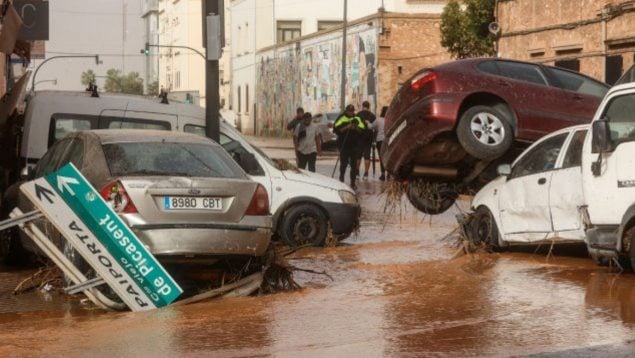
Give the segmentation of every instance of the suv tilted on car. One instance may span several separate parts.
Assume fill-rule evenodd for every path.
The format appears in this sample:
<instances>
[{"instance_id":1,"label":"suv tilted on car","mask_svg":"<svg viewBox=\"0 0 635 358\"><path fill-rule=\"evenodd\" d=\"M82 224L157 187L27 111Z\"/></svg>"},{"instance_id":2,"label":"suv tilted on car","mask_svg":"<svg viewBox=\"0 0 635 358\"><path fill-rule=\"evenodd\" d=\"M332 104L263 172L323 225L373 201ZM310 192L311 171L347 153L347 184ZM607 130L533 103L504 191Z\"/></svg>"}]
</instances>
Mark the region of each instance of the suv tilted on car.
<instances>
[{"instance_id":1,"label":"suv tilted on car","mask_svg":"<svg viewBox=\"0 0 635 358\"><path fill-rule=\"evenodd\" d=\"M401 88L393 99L386 117L386 140L381 153L386 169L397 178L409 181L407 192L408 198L417 209L429 214L437 214L449 209L459 193L467 193L478 188L495 175L495 169L499 159L503 158L508 162L530 143L544 135L571 125L589 123L596 109L609 87L591 78L569 70L530 63L492 58L480 58L455 61L419 71Z\"/></svg>"}]
</instances>

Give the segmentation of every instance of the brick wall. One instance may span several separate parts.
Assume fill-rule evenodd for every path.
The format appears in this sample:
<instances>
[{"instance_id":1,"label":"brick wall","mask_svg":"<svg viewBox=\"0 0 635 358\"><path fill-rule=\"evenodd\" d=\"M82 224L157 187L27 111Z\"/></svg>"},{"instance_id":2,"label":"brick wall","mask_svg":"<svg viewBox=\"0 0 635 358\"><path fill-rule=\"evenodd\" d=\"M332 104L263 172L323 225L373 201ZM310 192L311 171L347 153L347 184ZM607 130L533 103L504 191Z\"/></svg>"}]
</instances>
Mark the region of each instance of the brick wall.
<instances>
[{"instance_id":1,"label":"brick wall","mask_svg":"<svg viewBox=\"0 0 635 358\"><path fill-rule=\"evenodd\" d=\"M378 38L379 51L378 70L378 85L379 89L378 104L378 110L383 106L389 105L399 86L416 72L425 67L431 67L452 60L449 54L440 44L441 39L440 30L440 15L414 15L385 13L380 19L383 23L383 29Z\"/></svg>"},{"instance_id":2,"label":"brick wall","mask_svg":"<svg viewBox=\"0 0 635 358\"><path fill-rule=\"evenodd\" d=\"M497 19L501 27L498 51L500 57L517 59L554 65L557 61L570 60L579 60L580 72L602 80L606 79L607 70L604 59L608 56L622 57L622 72L633 64L633 54L635 50L635 14L635 5L634 1L598 0L502 0L498 2Z\"/></svg>"}]
</instances>

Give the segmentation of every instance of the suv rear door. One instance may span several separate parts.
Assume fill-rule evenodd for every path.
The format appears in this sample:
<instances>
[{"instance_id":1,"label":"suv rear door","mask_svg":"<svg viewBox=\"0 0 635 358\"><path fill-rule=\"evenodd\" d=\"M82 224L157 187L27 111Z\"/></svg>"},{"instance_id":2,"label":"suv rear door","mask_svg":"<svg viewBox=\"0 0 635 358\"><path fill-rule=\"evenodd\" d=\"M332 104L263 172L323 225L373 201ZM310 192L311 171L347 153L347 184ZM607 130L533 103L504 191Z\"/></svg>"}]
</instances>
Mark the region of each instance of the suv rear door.
<instances>
[{"instance_id":1,"label":"suv rear door","mask_svg":"<svg viewBox=\"0 0 635 358\"><path fill-rule=\"evenodd\" d=\"M495 61L501 75L506 78L508 83L506 93L516 102L511 104L517 116L517 138L534 141L544 135L573 124L568 122L568 116L564 113L566 109L561 103L562 91L558 88L550 86L547 75L539 65L509 61Z\"/></svg>"},{"instance_id":2,"label":"suv rear door","mask_svg":"<svg viewBox=\"0 0 635 358\"><path fill-rule=\"evenodd\" d=\"M608 90L608 86L581 75L571 72L554 68L546 68L551 75L553 84L561 89L562 93L562 108L566 108L569 114L571 124L584 123L588 123L592 120L596 110L604 96Z\"/></svg>"}]
</instances>

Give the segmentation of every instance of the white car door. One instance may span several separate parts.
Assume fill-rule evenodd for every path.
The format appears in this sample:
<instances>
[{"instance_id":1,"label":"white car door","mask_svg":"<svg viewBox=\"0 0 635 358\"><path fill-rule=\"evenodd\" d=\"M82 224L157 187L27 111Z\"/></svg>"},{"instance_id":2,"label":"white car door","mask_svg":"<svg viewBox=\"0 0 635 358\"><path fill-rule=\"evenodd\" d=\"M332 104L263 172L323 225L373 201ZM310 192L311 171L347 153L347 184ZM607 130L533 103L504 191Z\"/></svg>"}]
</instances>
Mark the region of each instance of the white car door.
<instances>
[{"instance_id":1,"label":"white car door","mask_svg":"<svg viewBox=\"0 0 635 358\"><path fill-rule=\"evenodd\" d=\"M582 226L582 222L579 210L580 206L584 205L584 199L582 183L582 172L581 167L582 149L587 131L586 129L581 129L573 132L567 145L561 165L559 165L559 170L554 171L552 175L549 199L554 232L556 236L564 238L574 238L578 239L583 237Z\"/></svg>"},{"instance_id":2,"label":"white car door","mask_svg":"<svg viewBox=\"0 0 635 358\"><path fill-rule=\"evenodd\" d=\"M548 137L537 143L522 155L514 164L509 179L501 189L500 198L500 217L502 226L501 231L506 241L532 242L542 240L553 231L549 203L549 190L553 172L563 145L569 133L561 133L556 135Z\"/></svg>"}]
</instances>

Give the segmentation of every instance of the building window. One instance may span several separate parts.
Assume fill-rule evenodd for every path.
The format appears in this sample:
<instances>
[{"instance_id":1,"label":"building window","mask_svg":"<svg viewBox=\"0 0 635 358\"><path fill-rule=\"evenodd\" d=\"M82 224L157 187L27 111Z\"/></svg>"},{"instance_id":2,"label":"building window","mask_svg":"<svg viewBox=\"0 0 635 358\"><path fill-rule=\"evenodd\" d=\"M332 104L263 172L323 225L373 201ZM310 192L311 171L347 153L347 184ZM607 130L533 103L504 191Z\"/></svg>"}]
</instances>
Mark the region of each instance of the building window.
<instances>
[{"instance_id":1,"label":"building window","mask_svg":"<svg viewBox=\"0 0 635 358\"><path fill-rule=\"evenodd\" d=\"M175 75L175 88L178 89L181 87L181 81L180 83L181 78L180 75L180 71L177 71Z\"/></svg>"},{"instance_id":2,"label":"building window","mask_svg":"<svg viewBox=\"0 0 635 358\"><path fill-rule=\"evenodd\" d=\"M621 76L623 71L623 59L621 55L617 55L613 56L607 56L605 63L605 82L610 85L614 85Z\"/></svg>"},{"instance_id":3,"label":"building window","mask_svg":"<svg viewBox=\"0 0 635 358\"><path fill-rule=\"evenodd\" d=\"M242 30L241 26L238 26L237 31L236 42L236 46L237 54L239 57L242 53L242 47L241 49L242 44L242 40L241 38L242 34Z\"/></svg>"},{"instance_id":4,"label":"building window","mask_svg":"<svg viewBox=\"0 0 635 358\"><path fill-rule=\"evenodd\" d=\"M241 88L239 85L237 88L237 99L238 109L238 113L241 113Z\"/></svg>"},{"instance_id":5,"label":"building window","mask_svg":"<svg viewBox=\"0 0 635 358\"><path fill-rule=\"evenodd\" d=\"M579 72L580 68L580 61L577 59L571 59L567 60L563 60L555 61L555 66Z\"/></svg>"},{"instance_id":6,"label":"building window","mask_svg":"<svg viewBox=\"0 0 635 358\"><path fill-rule=\"evenodd\" d=\"M248 113L249 113L250 104L249 101L249 86L247 85L245 85L245 112Z\"/></svg>"},{"instance_id":7,"label":"building window","mask_svg":"<svg viewBox=\"0 0 635 358\"><path fill-rule=\"evenodd\" d=\"M301 21L277 21L277 38L276 40L278 44L283 42L290 41L301 36Z\"/></svg>"},{"instance_id":8,"label":"building window","mask_svg":"<svg viewBox=\"0 0 635 358\"><path fill-rule=\"evenodd\" d=\"M244 32L244 53L249 53L250 47L250 43L249 28L248 23L245 23Z\"/></svg>"},{"instance_id":9,"label":"building window","mask_svg":"<svg viewBox=\"0 0 635 358\"><path fill-rule=\"evenodd\" d=\"M318 21L318 31L322 31L328 29L339 26L342 24L342 21Z\"/></svg>"}]
</instances>

